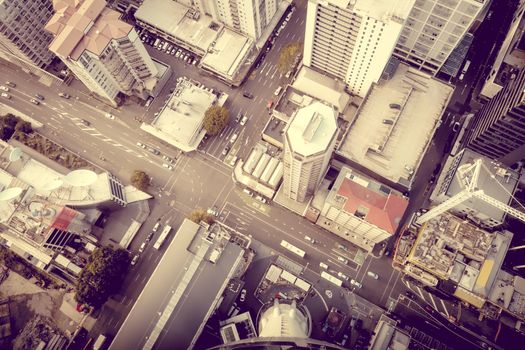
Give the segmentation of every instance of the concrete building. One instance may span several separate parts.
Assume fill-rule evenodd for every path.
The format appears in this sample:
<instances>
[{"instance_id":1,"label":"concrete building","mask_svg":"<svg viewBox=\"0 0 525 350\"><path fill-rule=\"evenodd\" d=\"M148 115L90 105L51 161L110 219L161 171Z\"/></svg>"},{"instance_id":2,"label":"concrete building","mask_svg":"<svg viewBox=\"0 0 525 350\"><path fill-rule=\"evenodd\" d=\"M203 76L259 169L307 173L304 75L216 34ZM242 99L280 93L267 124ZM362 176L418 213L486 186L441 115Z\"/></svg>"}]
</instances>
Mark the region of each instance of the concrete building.
<instances>
[{"instance_id":1,"label":"concrete building","mask_svg":"<svg viewBox=\"0 0 525 350\"><path fill-rule=\"evenodd\" d=\"M44 26L52 16L54 11L51 0L35 0L31 1L19 0L4 0L0 2L0 56L19 65L19 63L32 65L44 69L51 63L55 56L48 48L49 45L53 39L52 35L44 30Z\"/></svg>"},{"instance_id":2,"label":"concrete building","mask_svg":"<svg viewBox=\"0 0 525 350\"><path fill-rule=\"evenodd\" d=\"M292 118L285 132L284 139L284 179L283 192L286 197L298 202L304 202L312 196L323 177L326 170L334 148L338 131L337 120L337 115L334 109L320 102L315 102L310 105L299 109Z\"/></svg>"},{"instance_id":3,"label":"concrete building","mask_svg":"<svg viewBox=\"0 0 525 350\"><path fill-rule=\"evenodd\" d=\"M460 166L471 164L474 160L482 158L482 165L477 180L477 188L482 189L484 193L492 199L507 205L511 205L519 183L520 175L508 167L502 166L496 163L489 158L483 156L469 149L465 149L453 157L449 157L445 163L442 171L437 181L434 191L431 195L430 199L433 205L437 205L446 201L463 190L463 186L461 181ZM505 211L492 205L481 199L474 197L470 199L457 204L452 208L449 211L459 216L465 217L478 224L479 226L492 229L500 225L505 221L506 213Z\"/></svg>"},{"instance_id":4,"label":"concrete building","mask_svg":"<svg viewBox=\"0 0 525 350\"><path fill-rule=\"evenodd\" d=\"M255 40L259 39L267 26L269 25L277 11L280 0L199 0L194 2L199 10L210 15L216 20L233 29L250 37Z\"/></svg>"},{"instance_id":5,"label":"concrete building","mask_svg":"<svg viewBox=\"0 0 525 350\"><path fill-rule=\"evenodd\" d=\"M384 0L376 1L372 4L365 0L309 0L308 4L304 45L303 64L309 67L317 69L337 79L346 83L349 92L364 97L372 84L378 81L393 51L402 29L415 0Z\"/></svg>"},{"instance_id":6,"label":"concrete building","mask_svg":"<svg viewBox=\"0 0 525 350\"><path fill-rule=\"evenodd\" d=\"M397 327L397 322L385 315L382 315L374 330L369 349L374 350L386 350L390 349L401 350L408 350L411 342L411 337L407 332Z\"/></svg>"},{"instance_id":7,"label":"concrete building","mask_svg":"<svg viewBox=\"0 0 525 350\"><path fill-rule=\"evenodd\" d=\"M486 78L480 94L482 98L490 99L494 97L508 82L516 76L520 69L525 68L525 17L523 16L525 9L525 1L520 1L511 21L509 29L505 38L500 48L497 56L492 66L492 69Z\"/></svg>"},{"instance_id":8,"label":"concrete building","mask_svg":"<svg viewBox=\"0 0 525 350\"><path fill-rule=\"evenodd\" d=\"M297 307L297 303L295 299L289 303L275 299L272 305L268 305L261 310L259 320L259 337L263 338L268 337L283 337L304 338L308 338L311 331L311 322L307 314Z\"/></svg>"},{"instance_id":9,"label":"concrete building","mask_svg":"<svg viewBox=\"0 0 525 350\"><path fill-rule=\"evenodd\" d=\"M75 75L79 79L93 92L114 104L118 104L120 94L139 97L144 100L150 95L157 83L157 68L140 40L137 33L131 24L121 21L119 13L106 7L106 2L102 0L87 0L83 1L65 0L54 0L55 14L47 24L45 28L55 36L49 48L53 52L62 60Z\"/></svg>"},{"instance_id":10,"label":"concrete building","mask_svg":"<svg viewBox=\"0 0 525 350\"><path fill-rule=\"evenodd\" d=\"M423 158L441 121L442 116L448 104L453 92L454 87L436 79L401 62L391 73L390 79L385 79L373 85L357 112L354 123L350 126L338 150L336 158L352 166L356 163L370 170L384 179L400 185L405 189L410 189Z\"/></svg>"},{"instance_id":11,"label":"concrete building","mask_svg":"<svg viewBox=\"0 0 525 350\"><path fill-rule=\"evenodd\" d=\"M244 249L238 245L230 242L231 235L218 225L209 227L201 226L185 218L151 276L113 340L109 349L193 349L208 319L220 304L222 296L233 277L237 277L242 268Z\"/></svg>"},{"instance_id":12,"label":"concrete building","mask_svg":"<svg viewBox=\"0 0 525 350\"><path fill-rule=\"evenodd\" d=\"M486 0L416 0L395 47L394 56L423 71L433 75L438 72L454 49L462 39L476 19L478 15L490 1Z\"/></svg>"},{"instance_id":13,"label":"concrete building","mask_svg":"<svg viewBox=\"0 0 525 350\"><path fill-rule=\"evenodd\" d=\"M465 145L479 153L510 166L525 159L525 103L524 99L525 77L525 68L515 74L514 79L509 80L505 87L500 91L475 114L470 123L470 129L465 137Z\"/></svg>"},{"instance_id":14,"label":"concrete building","mask_svg":"<svg viewBox=\"0 0 525 350\"><path fill-rule=\"evenodd\" d=\"M374 180L347 167L343 167L325 199L322 207L318 209L320 213L316 223L331 232L369 252L373 250L375 245L389 238L396 233L400 221L403 216L408 205L408 199L398 192Z\"/></svg>"},{"instance_id":15,"label":"concrete building","mask_svg":"<svg viewBox=\"0 0 525 350\"><path fill-rule=\"evenodd\" d=\"M190 152L196 150L206 133L203 124L205 112L212 106L217 105L222 105L225 100L218 100L217 96L208 89L194 81L180 77L175 89L151 124L142 124L141 129L159 138L184 152Z\"/></svg>"}]
</instances>

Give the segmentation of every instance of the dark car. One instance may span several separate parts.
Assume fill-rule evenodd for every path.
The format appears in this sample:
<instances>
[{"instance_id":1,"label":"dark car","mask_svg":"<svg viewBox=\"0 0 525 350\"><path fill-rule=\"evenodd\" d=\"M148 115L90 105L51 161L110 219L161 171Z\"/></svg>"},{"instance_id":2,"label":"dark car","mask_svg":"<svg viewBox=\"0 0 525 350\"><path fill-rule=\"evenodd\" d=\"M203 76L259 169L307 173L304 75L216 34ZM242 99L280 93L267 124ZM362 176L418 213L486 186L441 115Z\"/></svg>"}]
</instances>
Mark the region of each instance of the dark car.
<instances>
[{"instance_id":1,"label":"dark car","mask_svg":"<svg viewBox=\"0 0 525 350\"><path fill-rule=\"evenodd\" d=\"M8 81L6 81L6 85L11 87L14 88L16 87L16 84L12 82Z\"/></svg>"},{"instance_id":2,"label":"dark car","mask_svg":"<svg viewBox=\"0 0 525 350\"><path fill-rule=\"evenodd\" d=\"M85 126L89 126L92 124L90 122L84 119L82 119L81 121Z\"/></svg>"},{"instance_id":3,"label":"dark car","mask_svg":"<svg viewBox=\"0 0 525 350\"><path fill-rule=\"evenodd\" d=\"M230 146L228 145L223 149L222 154L223 155L227 155L230 149Z\"/></svg>"},{"instance_id":4,"label":"dark car","mask_svg":"<svg viewBox=\"0 0 525 350\"><path fill-rule=\"evenodd\" d=\"M45 99L44 96L43 96L39 94L35 94L35 97L38 99L43 101Z\"/></svg>"},{"instance_id":5,"label":"dark car","mask_svg":"<svg viewBox=\"0 0 525 350\"><path fill-rule=\"evenodd\" d=\"M244 92L243 95L245 97L251 99L253 99L254 96L252 96L254 95L248 92Z\"/></svg>"}]
</instances>

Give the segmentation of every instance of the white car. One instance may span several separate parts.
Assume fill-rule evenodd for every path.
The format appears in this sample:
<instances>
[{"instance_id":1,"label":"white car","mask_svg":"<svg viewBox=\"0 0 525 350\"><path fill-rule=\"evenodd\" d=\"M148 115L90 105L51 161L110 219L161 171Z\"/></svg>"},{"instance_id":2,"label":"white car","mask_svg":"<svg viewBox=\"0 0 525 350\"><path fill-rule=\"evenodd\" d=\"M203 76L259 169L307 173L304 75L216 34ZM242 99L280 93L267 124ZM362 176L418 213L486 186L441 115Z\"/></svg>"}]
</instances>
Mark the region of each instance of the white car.
<instances>
[{"instance_id":1,"label":"white car","mask_svg":"<svg viewBox=\"0 0 525 350\"><path fill-rule=\"evenodd\" d=\"M132 267L133 266L136 265L137 261L138 262L140 255L138 254L134 256L131 262Z\"/></svg>"},{"instance_id":2,"label":"white car","mask_svg":"<svg viewBox=\"0 0 525 350\"><path fill-rule=\"evenodd\" d=\"M157 222L154 226L152 230L153 232L157 232L160 227L161 223L160 225L160 222Z\"/></svg>"},{"instance_id":3,"label":"white car","mask_svg":"<svg viewBox=\"0 0 525 350\"><path fill-rule=\"evenodd\" d=\"M5 98L8 99L12 98L11 97L10 95L4 92L3 91L0 95Z\"/></svg>"},{"instance_id":4,"label":"white car","mask_svg":"<svg viewBox=\"0 0 525 350\"><path fill-rule=\"evenodd\" d=\"M338 276L343 279L347 281L349 280L349 277L343 273L342 272L338 272Z\"/></svg>"},{"instance_id":5,"label":"white car","mask_svg":"<svg viewBox=\"0 0 525 350\"><path fill-rule=\"evenodd\" d=\"M282 90L282 87L280 86L275 90L274 95L277 96L278 96Z\"/></svg>"},{"instance_id":6,"label":"white car","mask_svg":"<svg viewBox=\"0 0 525 350\"><path fill-rule=\"evenodd\" d=\"M243 126L247 123L248 119L248 117L247 116L243 116L240 122L240 125Z\"/></svg>"},{"instance_id":7,"label":"white car","mask_svg":"<svg viewBox=\"0 0 525 350\"><path fill-rule=\"evenodd\" d=\"M353 279L351 279L350 282L351 285L357 288L362 288L362 284L359 282Z\"/></svg>"},{"instance_id":8,"label":"white car","mask_svg":"<svg viewBox=\"0 0 525 350\"><path fill-rule=\"evenodd\" d=\"M327 270L328 270L328 265L326 263L320 262L319 264L320 268Z\"/></svg>"},{"instance_id":9,"label":"white car","mask_svg":"<svg viewBox=\"0 0 525 350\"><path fill-rule=\"evenodd\" d=\"M246 289L242 289L241 293L240 294L240 302L244 302L246 297L247 292Z\"/></svg>"},{"instance_id":10,"label":"white car","mask_svg":"<svg viewBox=\"0 0 525 350\"><path fill-rule=\"evenodd\" d=\"M339 261L345 264L348 264L348 260L346 258L339 256L337 257L338 261Z\"/></svg>"},{"instance_id":11,"label":"white car","mask_svg":"<svg viewBox=\"0 0 525 350\"><path fill-rule=\"evenodd\" d=\"M146 147L147 146L140 142L135 143L138 145L136 146L138 146L145 149Z\"/></svg>"},{"instance_id":12,"label":"white car","mask_svg":"<svg viewBox=\"0 0 525 350\"><path fill-rule=\"evenodd\" d=\"M167 169L169 170L173 170L173 166L169 164L165 163L163 163L162 166Z\"/></svg>"},{"instance_id":13,"label":"white car","mask_svg":"<svg viewBox=\"0 0 525 350\"><path fill-rule=\"evenodd\" d=\"M377 273L370 271L369 272L368 270L367 275L377 280L379 276L378 275Z\"/></svg>"},{"instance_id":14,"label":"white car","mask_svg":"<svg viewBox=\"0 0 525 350\"><path fill-rule=\"evenodd\" d=\"M109 119L114 120L115 118L115 116L110 113L105 113L105 117Z\"/></svg>"},{"instance_id":15,"label":"white car","mask_svg":"<svg viewBox=\"0 0 525 350\"><path fill-rule=\"evenodd\" d=\"M239 134L235 133L231 136L230 140L230 144L231 142L232 144L237 140L238 136L238 135Z\"/></svg>"},{"instance_id":16,"label":"white car","mask_svg":"<svg viewBox=\"0 0 525 350\"><path fill-rule=\"evenodd\" d=\"M0 90L7 92L11 91L10 90L8 87L2 85L0 85Z\"/></svg>"},{"instance_id":17,"label":"white car","mask_svg":"<svg viewBox=\"0 0 525 350\"><path fill-rule=\"evenodd\" d=\"M317 243L316 242L315 239L312 238L308 236L304 236L304 239L309 242L313 244Z\"/></svg>"}]
</instances>

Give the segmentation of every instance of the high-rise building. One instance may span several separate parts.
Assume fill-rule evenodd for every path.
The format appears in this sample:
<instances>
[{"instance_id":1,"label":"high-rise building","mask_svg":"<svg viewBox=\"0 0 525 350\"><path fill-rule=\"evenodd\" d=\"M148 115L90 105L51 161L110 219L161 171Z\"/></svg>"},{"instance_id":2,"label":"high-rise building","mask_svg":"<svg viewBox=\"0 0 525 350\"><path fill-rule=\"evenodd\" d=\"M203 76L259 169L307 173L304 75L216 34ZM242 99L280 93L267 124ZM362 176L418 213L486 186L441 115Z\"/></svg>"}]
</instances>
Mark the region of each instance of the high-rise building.
<instances>
[{"instance_id":1,"label":"high-rise building","mask_svg":"<svg viewBox=\"0 0 525 350\"><path fill-rule=\"evenodd\" d=\"M525 159L525 97L524 93L525 85L525 69L523 69L501 90L475 114L470 124L471 126L468 134L465 138L467 147L472 149L479 153L501 162L510 166L517 162Z\"/></svg>"},{"instance_id":2,"label":"high-rise building","mask_svg":"<svg viewBox=\"0 0 525 350\"><path fill-rule=\"evenodd\" d=\"M49 47L90 90L116 104L119 93L146 98L156 85L158 70L139 38L137 33L132 26L120 20L120 13L105 7L107 3L103 0L54 0L55 14L48 23L45 28L56 36Z\"/></svg>"},{"instance_id":3,"label":"high-rise building","mask_svg":"<svg viewBox=\"0 0 525 350\"><path fill-rule=\"evenodd\" d=\"M394 52L395 56L416 67L421 70L434 75L438 72L454 49L467 32L478 15L490 1L486 0L416 0L399 38Z\"/></svg>"},{"instance_id":4,"label":"high-rise building","mask_svg":"<svg viewBox=\"0 0 525 350\"><path fill-rule=\"evenodd\" d=\"M315 191L325 173L335 145L337 134L336 112L333 108L319 102L315 102L310 105L299 109L292 118L285 132L284 139L284 178L283 193L289 198L299 202L305 202Z\"/></svg>"},{"instance_id":5,"label":"high-rise building","mask_svg":"<svg viewBox=\"0 0 525 350\"><path fill-rule=\"evenodd\" d=\"M4 0L0 2L0 56L4 57L8 60L18 64L31 64L43 69L50 64L55 56L48 48L49 45L53 39L52 35L44 30L44 26L53 14L53 7L50 0Z\"/></svg>"},{"instance_id":6,"label":"high-rise building","mask_svg":"<svg viewBox=\"0 0 525 350\"><path fill-rule=\"evenodd\" d=\"M209 15L229 27L232 28L257 40L261 35L276 13L279 0L198 0L194 2L197 8L204 13Z\"/></svg>"},{"instance_id":7,"label":"high-rise building","mask_svg":"<svg viewBox=\"0 0 525 350\"><path fill-rule=\"evenodd\" d=\"M364 97L372 84L378 81L391 56L402 29L415 0L380 0L372 2L365 0L309 0L307 11L303 61L305 65L323 72L346 83L348 90L352 93Z\"/></svg>"}]
</instances>

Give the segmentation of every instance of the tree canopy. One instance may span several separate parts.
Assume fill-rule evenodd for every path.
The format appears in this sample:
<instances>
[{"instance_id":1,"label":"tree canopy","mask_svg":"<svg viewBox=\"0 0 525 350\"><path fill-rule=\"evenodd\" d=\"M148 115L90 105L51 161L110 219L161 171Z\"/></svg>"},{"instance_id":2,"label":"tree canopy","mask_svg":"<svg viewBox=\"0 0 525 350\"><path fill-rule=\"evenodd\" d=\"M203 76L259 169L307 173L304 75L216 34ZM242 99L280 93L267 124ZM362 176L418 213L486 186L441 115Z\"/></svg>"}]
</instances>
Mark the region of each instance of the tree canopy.
<instances>
[{"instance_id":1,"label":"tree canopy","mask_svg":"<svg viewBox=\"0 0 525 350\"><path fill-rule=\"evenodd\" d=\"M144 191L147 189L150 183L150 177L143 171L139 170L135 170L132 175L131 180L132 185L139 189L139 190Z\"/></svg>"},{"instance_id":2,"label":"tree canopy","mask_svg":"<svg viewBox=\"0 0 525 350\"><path fill-rule=\"evenodd\" d=\"M190 213L187 218L192 221L198 224L202 221L203 221L211 225L212 224L214 223L214 218L203 209L201 208L197 208Z\"/></svg>"},{"instance_id":3,"label":"tree canopy","mask_svg":"<svg viewBox=\"0 0 525 350\"><path fill-rule=\"evenodd\" d=\"M229 112L226 108L218 106L211 106L205 113L203 125L207 133L212 136L219 134L222 129L227 123L229 119Z\"/></svg>"},{"instance_id":4,"label":"tree canopy","mask_svg":"<svg viewBox=\"0 0 525 350\"><path fill-rule=\"evenodd\" d=\"M281 49L277 65L279 70L283 74L287 72L292 68L294 61L298 55L302 52L303 48L302 43L298 42L293 42L285 46Z\"/></svg>"},{"instance_id":5,"label":"tree canopy","mask_svg":"<svg viewBox=\"0 0 525 350\"><path fill-rule=\"evenodd\" d=\"M7 141L15 134L16 138L26 137L25 134L30 134L33 130L30 123L12 114L9 113L0 117L0 139ZM19 136L23 134L24 136Z\"/></svg>"},{"instance_id":6,"label":"tree canopy","mask_svg":"<svg viewBox=\"0 0 525 350\"><path fill-rule=\"evenodd\" d=\"M89 257L86 265L81 272L76 287L75 299L80 303L87 304L95 308L101 307L111 295L115 294L119 289L130 264L130 257L128 252L123 249L115 249L106 246L96 249Z\"/></svg>"}]
</instances>

